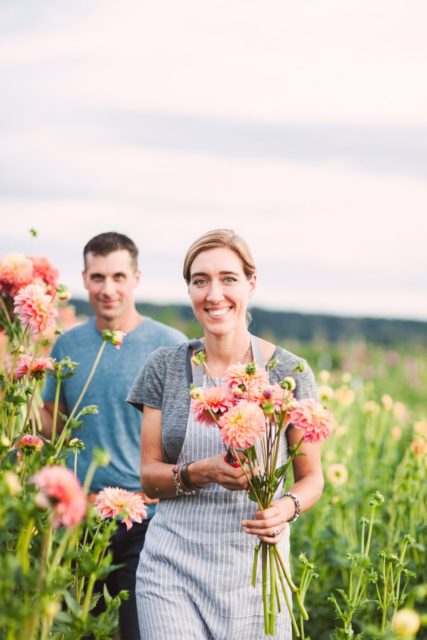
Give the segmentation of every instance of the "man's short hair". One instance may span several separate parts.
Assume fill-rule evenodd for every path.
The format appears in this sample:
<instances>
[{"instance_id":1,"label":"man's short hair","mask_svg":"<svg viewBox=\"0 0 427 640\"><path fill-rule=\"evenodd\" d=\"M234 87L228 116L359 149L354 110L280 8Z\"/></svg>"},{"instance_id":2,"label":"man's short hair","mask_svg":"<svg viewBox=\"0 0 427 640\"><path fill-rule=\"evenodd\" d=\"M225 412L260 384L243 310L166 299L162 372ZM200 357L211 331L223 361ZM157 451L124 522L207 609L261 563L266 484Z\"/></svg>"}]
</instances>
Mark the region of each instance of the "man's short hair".
<instances>
[{"instance_id":1,"label":"man's short hair","mask_svg":"<svg viewBox=\"0 0 427 640\"><path fill-rule=\"evenodd\" d=\"M106 232L97 235L90 239L85 246L83 251L84 263L86 267L86 256L90 253L97 255L105 256L117 250L127 250L131 257L135 270L138 266L138 249L133 241L126 235L115 232Z\"/></svg>"}]
</instances>

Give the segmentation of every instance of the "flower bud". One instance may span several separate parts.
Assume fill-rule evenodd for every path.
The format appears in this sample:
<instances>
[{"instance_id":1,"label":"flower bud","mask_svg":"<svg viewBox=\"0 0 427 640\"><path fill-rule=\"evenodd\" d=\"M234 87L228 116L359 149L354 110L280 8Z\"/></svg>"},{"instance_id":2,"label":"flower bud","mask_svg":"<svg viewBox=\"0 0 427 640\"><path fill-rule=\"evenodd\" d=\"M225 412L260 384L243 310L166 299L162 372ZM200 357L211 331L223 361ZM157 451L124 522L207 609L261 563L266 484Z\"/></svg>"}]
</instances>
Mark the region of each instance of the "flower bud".
<instances>
[{"instance_id":1,"label":"flower bud","mask_svg":"<svg viewBox=\"0 0 427 640\"><path fill-rule=\"evenodd\" d=\"M67 302L69 301L71 297L71 293L69 289L64 285L63 284L59 284L56 290L57 295L57 299L61 301L62 302Z\"/></svg>"},{"instance_id":2,"label":"flower bud","mask_svg":"<svg viewBox=\"0 0 427 640\"><path fill-rule=\"evenodd\" d=\"M296 389L296 383L294 378L290 376L287 376L279 383L282 388L285 389L292 391Z\"/></svg>"},{"instance_id":3,"label":"flower bud","mask_svg":"<svg viewBox=\"0 0 427 640\"><path fill-rule=\"evenodd\" d=\"M107 466L110 462L111 458L111 456L109 452L101 449L96 448L93 453L93 458L96 463L98 467L103 467Z\"/></svg>"},{"instance_id":4,"label":"flower bud","mask_svg":"<svg viewBox=\"0 0 427 640\"><path fill-rule=\"evenodd\" d=\"M21 492L22 488L18 476L12 471L6 471L3 476L7 490L10 496L16 496Z\"/></svg>"}]
</instances>

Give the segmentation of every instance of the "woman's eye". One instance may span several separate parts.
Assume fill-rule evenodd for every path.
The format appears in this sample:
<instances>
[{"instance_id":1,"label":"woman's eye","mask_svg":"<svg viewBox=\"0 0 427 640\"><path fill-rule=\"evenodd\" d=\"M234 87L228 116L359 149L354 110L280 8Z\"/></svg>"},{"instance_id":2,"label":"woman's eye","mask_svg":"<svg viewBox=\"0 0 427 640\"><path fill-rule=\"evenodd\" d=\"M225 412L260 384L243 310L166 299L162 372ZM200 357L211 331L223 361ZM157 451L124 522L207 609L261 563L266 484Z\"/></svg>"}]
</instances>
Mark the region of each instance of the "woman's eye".
<instances>
[{"instance_id":1,"label":"woman's eye","mask_svg":"<svg viewBox=\"0 0 427 640\"><path fill-rule=\"evenodd\" d=\"M237 282L237 278L235 278L230 276L225 278L224 277L224 281L229 284L231 284Z\"/></svg>"},{"instance_id":2,"label":"woman's eye","mask_svg":"<svg viewBox=\"0 0 427 640\"><path fill-rule=\"evenodd\" d=\"M204 286L202 285L206 284L206 280L200 278L193 281L193 285L198 286Z\"/></svg>"}]
</instances>

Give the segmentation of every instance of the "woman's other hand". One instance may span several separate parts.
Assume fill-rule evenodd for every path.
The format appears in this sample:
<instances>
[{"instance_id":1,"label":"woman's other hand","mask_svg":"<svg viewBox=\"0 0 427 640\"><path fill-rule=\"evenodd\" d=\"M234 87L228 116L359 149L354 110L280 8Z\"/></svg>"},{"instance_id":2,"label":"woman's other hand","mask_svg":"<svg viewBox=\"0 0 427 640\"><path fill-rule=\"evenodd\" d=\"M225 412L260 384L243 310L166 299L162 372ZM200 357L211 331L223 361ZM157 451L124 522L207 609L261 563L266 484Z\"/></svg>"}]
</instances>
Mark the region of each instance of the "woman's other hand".
<instances>
[{"instance_id":1,"label":"woman's other hand","mask_svg":"<svg viewBox=\"0 0 427 640\"><path fill-rule=\"evenodd\" d=\"M294 515L295 511L295 506L291 498L282 498L273 501L271 506L267 509L263 510L257 510L255 514L255 519L251 520L243 520L242 525L246 533L257 536L261 541L271 544L277 544L284 536L288 522Z\"/></svg>"}]
</instances>

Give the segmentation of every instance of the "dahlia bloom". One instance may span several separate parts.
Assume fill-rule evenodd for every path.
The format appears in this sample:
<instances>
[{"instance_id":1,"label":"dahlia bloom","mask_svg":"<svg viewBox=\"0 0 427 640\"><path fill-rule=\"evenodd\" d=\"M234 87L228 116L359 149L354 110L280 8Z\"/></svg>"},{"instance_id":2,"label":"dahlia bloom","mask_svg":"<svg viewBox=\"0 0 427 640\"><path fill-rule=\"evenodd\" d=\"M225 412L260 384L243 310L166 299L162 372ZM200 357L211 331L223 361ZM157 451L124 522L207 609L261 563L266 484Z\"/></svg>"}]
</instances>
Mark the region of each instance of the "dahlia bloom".
<instances>
[{"instance_id":1,"label":"dahlia bloom","mask_svg":"<svg viewBox=\"0 0 427 640\"><path fill-rule=\"evenodd\" d=\"M140 523L147 517L147 510L144 502L140 494L132 492L119 488L107 487L98 493L95 499L94 506L102 519L119 517L126 526L128 531L133 525L133 521Z\"/></svg>"},{"instance_id":2,"label":"dahlia bloom","mask_svg":"<svg viewBox=\"0 0 427 640\"><path fill-rule=\"evenodd\" d=\"M32 356L25 354L21 354L18 358L14 374L15 378L21 378L28 374L30 378L41 379L47 369L54 370L54 360L50 357L43 357L33 358Z\"/></svg>"},{"instance_id":3,"label":"dahlia bloom","mask_svg":"<svg viewBox=\"0 0 427 640\"><path fill-rule=\"evenodd\" d=\"M54 327L57 312L53 305L52 296L48 295L45 290L41 285L31 284L20 290L14 299L14 310L24 327L28 327L31 334L36 335Z\"/></svg>"},{"instance_id":4,"label":"dahlia bloom","mask_svg":"<svg viewBox=\"0 0 427 640\"><path fill-rule=\"evenodd\" d=\"M347 482L348 476L348 471L344 464L336 463L329 466L326 473L327 478L333 486L339 486L343 485Z\"/></svg>"},{"instance_id":5,"label":"dahlia bloom","mask_svg":"<svg viewBox=\"0 0 427 640\"><path fill-rule=\"evenodd\" d=\"M257 404L243 400L231 408L223 415L219 419L219 426L221 430L221 437L226 446L233 448L246 449L252 446L256 441L265 431L265 417L263 411Z\"/></svg>"},{"instance_id":6,"label":"dahlia bloom","mask_svg":"<svg viewBox=\"0 0 427 640\"><path fill-rule=\"evenodd\" d=\"M41 491L41 495L49 504L52 508L54 513L53 526L57 526L62 525L66 527L74 526L80 523L86 514L87 507L86 496L80 484L72 472L67 468L58 465L54 465L49 467L45 467L33 476L32 481Z\"/></svg>"},{"instance_id":7,"label":"dahlia bloom","mask_svg":"<svg viewBox=\"0 0 427 640\"><path fill-rule=\"evenodd\" d=\"M330 437L332 433L333 418L331 413L327 410L318 402L312 398L307 398L297 402L290 412L290 420L296 428L304 430L304 440L307 442L320 442Z\"/></svg>"},{"instance_id":8,"label":"dahlia bloom","mask_svg":"<svg viewBox=\"0 0 427 640\"><path fill-rule=\"evenodd\" d=\"M224 383L237 398L247 398L259 395L263 388L268 385L268 375L266 370L253 364L248 365L237 363L228 367L224 377Z\"/></svg>"},{"instance_id":9,"label":"dahlia bloom","mask_svg":"<svg viewBox=\"0 0 427 640\"><path fill-rule=\"evenodd\" d=\"M217 419L230 408L235 404L235 398L225 387L211 387L204 389L198 388L192 390L192 410L197 421L212 427L217 424Z\"/></svg>"},{"instance_id":10,"label":"dahlia bloom","mask_svg":"<svg viewBox=\"0 0 427 640\"><path fill-rule=\"evenodd\" d=\"M0 260L0 292L3 292L13 297L23 287L31 283L33 278L33 265L30 259L21 254L15 253L10 253Z\"/></svg>"},{"instance_id":11,"label":"dahlia bloom","mask_svg":"<svg viewBox=\"0 0 427 640\"><path fill-rule=\"evenodd\" d=\"M29 452L35 451L40 452L44 444L42 439L35 435L27 434L24 435L18 440L17 445L18 449L22 451Z\"/></svg>"},{"instance_id":12,"label":"dahlia bloom","mask_svg":"<svg viewBox=\"0 0 427 640\"><path fill-rule=\"evenodd\" d=\"M49 293L54 292L57 286L59 276L59 272L50 262L46 257L33 256L30 258L33 268L33 282L35 283L39 282L47 285Z\"/></svg>"}]
</instances>

